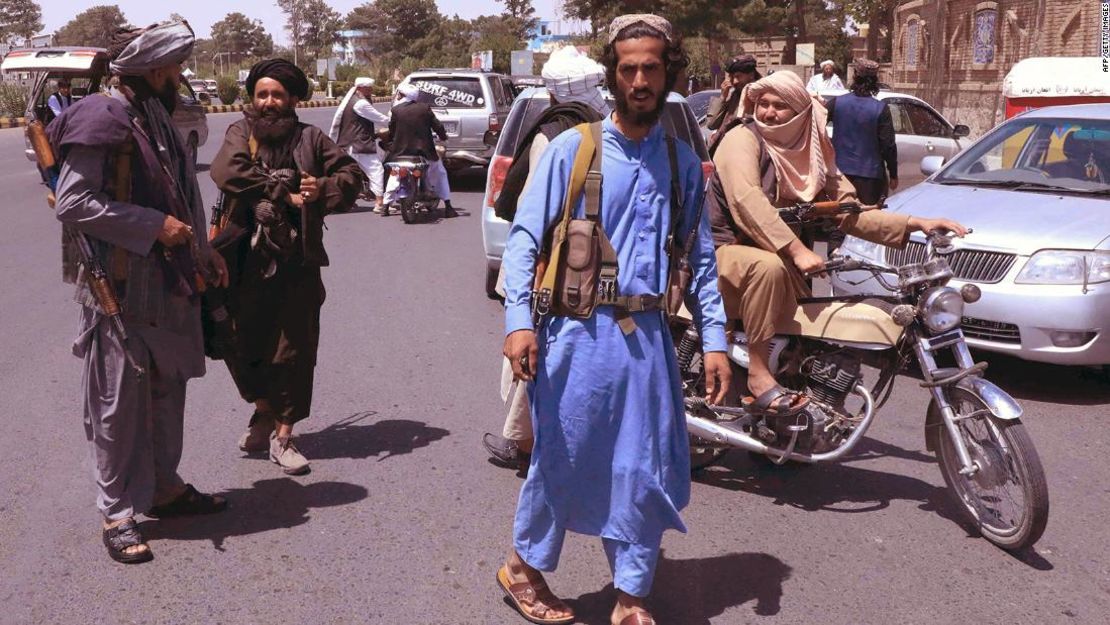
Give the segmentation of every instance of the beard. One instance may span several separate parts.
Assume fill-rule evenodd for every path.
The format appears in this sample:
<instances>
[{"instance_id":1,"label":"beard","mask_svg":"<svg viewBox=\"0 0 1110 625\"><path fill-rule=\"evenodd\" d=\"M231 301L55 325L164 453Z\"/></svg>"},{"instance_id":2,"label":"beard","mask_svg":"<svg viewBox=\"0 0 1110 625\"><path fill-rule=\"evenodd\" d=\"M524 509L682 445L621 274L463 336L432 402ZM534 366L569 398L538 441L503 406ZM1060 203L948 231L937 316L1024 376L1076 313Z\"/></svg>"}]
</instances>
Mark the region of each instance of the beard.
<instances>
[{"instance_id":1,"label":"beard","mask_svg":"<svg viewBox=\"0 0 1110 625\"><path fill-rule=\"evenodd\" d=\"M634 125L648 128L658 122L662 115L666 102L666 91L656 97L655 107L648 111L632 111L630 105L628 97L624 90L617 89L613 92L617 112L621 119L625 120ZM636 93L652 93L649 91L643 90Z\"/></svg>"},{"instance_id":2,"label":"beard","mask_svg":"<svg viewBox=\"0 0 1110 625\"><path fill-rule=\"evenodd\" d=\"M284 107L280 108L251 109L248 117L251 121L253 134L260 142L272 145L284 143L291 138L296 127L298 119L292 107Z\"/></svg>"}]
</instances>

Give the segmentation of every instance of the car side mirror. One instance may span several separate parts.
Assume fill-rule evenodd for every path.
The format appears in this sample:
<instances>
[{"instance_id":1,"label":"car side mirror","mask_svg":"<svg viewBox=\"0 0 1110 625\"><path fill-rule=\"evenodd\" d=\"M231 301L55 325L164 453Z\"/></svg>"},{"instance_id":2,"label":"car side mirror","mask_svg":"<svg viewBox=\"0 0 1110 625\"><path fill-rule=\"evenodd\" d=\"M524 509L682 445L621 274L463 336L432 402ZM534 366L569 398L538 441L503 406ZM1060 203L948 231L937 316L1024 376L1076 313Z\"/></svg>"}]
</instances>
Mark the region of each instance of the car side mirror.
<instances>
[{"instance_id":1,"label":"car side mirror","mask_svg":"<svg viewBox=\"0 0 1110 625\"><path fill-rule=\"evenodd\" d=\"M932 155L922 158L920 165L920 172L926 176L930 176L940 170L945 165L945 157L938 155Z\"/></svg>"},{"instance_id":2,"label":"car side mirror","mask_svg":"<svg viewBox=\"0 0 1110 625\"><path fill-rule=\"evenodd\" d=\"M966 125L962 124L958 124L954 127L952 135L956 139L966 137L970 135L970 128Z\"/></svg>"},{"instance_id":3,"label":"car side mirror","mask_svg":"<svg viewBox=\"0 0 1110 625\"><path fill-rule=\"evenodd\" d=\"M499 131L491 130L487 130L483 136L483 141L485 145L492 148L496 147L499 137Z\"/></svg>"}]
</instances>

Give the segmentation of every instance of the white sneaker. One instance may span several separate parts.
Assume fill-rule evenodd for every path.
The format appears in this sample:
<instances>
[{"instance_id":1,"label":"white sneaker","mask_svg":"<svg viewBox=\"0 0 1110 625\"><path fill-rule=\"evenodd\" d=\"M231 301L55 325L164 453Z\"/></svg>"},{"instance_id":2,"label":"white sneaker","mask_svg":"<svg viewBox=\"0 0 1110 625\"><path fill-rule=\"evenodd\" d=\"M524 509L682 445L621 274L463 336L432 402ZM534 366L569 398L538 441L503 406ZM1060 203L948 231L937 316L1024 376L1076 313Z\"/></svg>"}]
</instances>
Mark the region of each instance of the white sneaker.
<instances>
[{"instance_id":1,"label":"white sneaker","mask_svg":"<svg viewBox=\"0 0 1110 625\"><path fill-rule=\"evenodd\" d=\"M383 207L376 204L372 211L373 213L380 214L382 213Z\"/></svg>"},{"instance_id":2,"label":"white sneaker","mask_svg":"<svg viewBox=\"0 0 1110 625\"><path fill-rule=\"evenodd\" d=\"M309 462L305 456L298 451L290 437L278 437L276 431L270 435L270 460L281 467L284 473L288 475L300 475L306 473L310 470Z\"/></svg>"},{"instance_id":3,"label":"white sneaker","mask_svg":"<svg viewBox=\"0 0 1110 625\"><path fill-rule=\"evenodd\" d=\"M248 452L257 452L266 451L269 447L269 440L271 435L274 431L274 423L270 418L255 418L255 422L248 426L247 431L239 438L238 445L241 451Z\"/></svg>"}]
</instances>

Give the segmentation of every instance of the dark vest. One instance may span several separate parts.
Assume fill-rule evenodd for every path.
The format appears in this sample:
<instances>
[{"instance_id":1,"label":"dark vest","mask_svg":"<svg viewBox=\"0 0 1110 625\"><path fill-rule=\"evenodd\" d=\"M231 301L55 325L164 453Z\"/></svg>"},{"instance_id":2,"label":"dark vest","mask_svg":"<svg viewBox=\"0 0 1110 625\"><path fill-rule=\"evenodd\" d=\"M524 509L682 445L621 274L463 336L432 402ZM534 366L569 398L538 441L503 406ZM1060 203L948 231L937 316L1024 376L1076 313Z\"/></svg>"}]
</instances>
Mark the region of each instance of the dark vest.
<instances>
[{"instance_id":1,"label":"dark vest","mask_svg":"<svg viewBox=\"0 0 1110 625\"><path fill-rule=\"evenodd\" d=\"M836 98L833 115L834 131L832 141L835 150L837 167L846 175L883 179L883 162L879 151L878 130L878 120L886 104L872 97L862 97L849 93Z\"/></svg>"},{"instance_id":2,"label":"dark vest","mask_svg":"<svg viewBox=\"0 0 1110 625\"><path fill-rule=\"evenodd\" d=\"M375 124L359 115L354 110L355 104L363 97L356 92L349 100L343 111L340 121L339 135L337 144L344 149L350 147L356 153L371 153L376 151L375 142Z\"/></svg>"},{"instance_id":3,"label":"dark vest","mask_svg":"<svg viewBox=\"0 0 1110 625\"><path fill-rule=\"evenodd\" d=\"M736 243L743 236L743 232L735 221L729 208L719 173L714 171L711 177L706 200L708 204L711 228L715 247ZM761 187L765 195L774 202L777 195L777 175L769 154L766 149L764 140L758 132L736 128L751 123L751 118L735 118L719 131L721 139L729 132L752 132L759 144L759 153L758 157ZM711 158L721 142L717 141L712 147Z\"/></svg>"}]
</instances>

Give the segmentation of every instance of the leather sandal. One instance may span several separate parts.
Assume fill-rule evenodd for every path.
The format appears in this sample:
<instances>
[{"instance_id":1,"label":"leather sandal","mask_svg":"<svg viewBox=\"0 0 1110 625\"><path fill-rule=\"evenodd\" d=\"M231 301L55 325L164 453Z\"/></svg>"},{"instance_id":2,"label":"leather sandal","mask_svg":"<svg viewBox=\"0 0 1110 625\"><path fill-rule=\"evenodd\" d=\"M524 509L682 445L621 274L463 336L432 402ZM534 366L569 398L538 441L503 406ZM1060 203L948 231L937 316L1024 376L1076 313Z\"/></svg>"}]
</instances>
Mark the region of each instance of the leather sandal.
<instances>
[{"instance_id":1,"label":"leather sandal","mask_svg":"<svg viewBox=\"0 0 1110 625\"><path fill-rule=\"evenodd\" d=\"M749 396L742 399L742 407L753 413L775 416L793 416L802 411L809 404L809 399L801 392L784 388L780 385L776 385L756 398Z\"/></svg>"},{"instance_id":2,"label":"leather sandal","mask_svg":"<svg viewBox=\"0 0 1110 625\"><path fill-rule=\"evenodd\" d=\"M645 611L639 611L628 615L620 621L619 625L657 625L651 614Z\"/></svg>"},{"instance_id":3,"label":"leather sandal","mask_svg":"<svg viewBox=\"0 0 1110 625\"><path fill-rule=\"evenodd\" d=\"M528 621L542 625L551 625L571 623L576 619L573 612L566 617L552 618L545 617L557 607L565 607L569 611L569 607L553 593L542 579L537 582L528 581L515 584L511 583L506 566L504 564L497 572L497 582L517 611Z\"/></svg>"},{"instance_id":4,"label":"leather sandal","mask_svg":"<svg viewBox=\"0 0 1110 625\"><path fill-rule=\"evenodd\" d=\"M153 559L153 554L143 537L134 518L128 518L120 524L111 528L102 529L102 538L110 556L114 561L126 564L135 564L149 561ZM147 546L146 550L129 553L125 550L131 547L136 547L141 545Z\"/></svg>"},{"instance_id":5,"label":"leather sandal","mask_svg":"<svg viewBox=\"0 0 1110 625\"><path fill-rule=\"evenodd\" d=\"M198 492L191 484L187 484L184 492L174 500L166 504L153 506L146 512L146 516L154 518L166 518L216 513L227 509L227 500L223 498Z\"/></svg>"}]
</instances>

